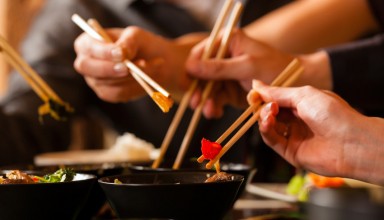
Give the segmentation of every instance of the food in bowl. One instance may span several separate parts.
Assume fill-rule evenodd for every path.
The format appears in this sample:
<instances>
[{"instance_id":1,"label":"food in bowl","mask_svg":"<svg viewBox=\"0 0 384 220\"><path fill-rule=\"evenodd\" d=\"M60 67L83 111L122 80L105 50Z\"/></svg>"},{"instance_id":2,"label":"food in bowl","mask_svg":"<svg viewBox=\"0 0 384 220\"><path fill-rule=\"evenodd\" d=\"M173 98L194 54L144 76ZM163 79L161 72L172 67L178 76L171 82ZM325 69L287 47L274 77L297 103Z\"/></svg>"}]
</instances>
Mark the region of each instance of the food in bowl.
<instances>
[{"instance_id":1,"label":"food in bowl","mask_svg":"<svg viewBox=\"0 0 384 220\"><path fill-rule=\"evenodd\" d=\"M204 165L205 164L198 163L194 160L189 161L184 161L179 169L173 169L167 162L163 163L163 167L153 168L148 164L132 164L128 166L129 171L133 173L148 173L171 172L216 172L213 170L207 170ZM251 170L251 166L246 164L236 163L225 162L221 162L220 167L221 171L226 173L242 175L245 178L239 190L238 197L244 193L245 189L246 183L249 177Z\"/></svg>"},{"instance_id":2,"label":"food in bowl","mask_svg":"<svg viewBox=\"0 0 384 220\"><path fill-rule=\"evenodd\" d=\"M25 184L44 183L48 183L67 182L72 181L76 175L75 171L72 169L68 168L64 168L58 170L51 174L46 174L43 176L34 175L28 174L19 170L13 170L9 171L5 174L5 178L0 176L0 184Z\"/></svg>"},{"instance_id":3,"label":"food in bowl","mask_svg":"<svg viewBox=\"0 0 384 220\"><path fill-rule=\"evenodd\" d=\"M217 172L213 175L208 177L205 182L207 183L211 182L215 182L230 181L233 179L233 175L229 174L225 172Z\"/></svg>"},{"instance_id":4,"label":"food in bowl","mask_svg":"<svg viewBox=\"0 0 384 220\"><path fill-rule=\"evenodd\" d=\"M60 220L77 219L78 216L88 198L90 191L94 187L97 180L95 175L80 173L76 173L75 177L70 181L64 182L43 182L41 183L35 182L31 184L20 183L0 184L0 193L2 198L0 201L1 219L13 220L24 219L33 219L46 220L51 219ZM32 178L36 176L43 177L47 174L53 174L26 170L23 170L19 172L12 172L12 176L20 175L25 177L25 174ZM3 170L1 172L3 180L7 179L7 174L11 172L10 170Z\"/></svg>"},{"instance_id":5,"label":"food in bowl","mask_svg":"<svg viewBox=\"0 0 384 220\"><path fill-rule=\"evenodd\" d=\"M171 172L145 173L136 173L100 178L98 181L105 193L111 206L119 218L158 218L181 219L212 219L222 219L228 212L231 208L237 196L238 191L244 179L242 175L233 174L231 179L227 181L213 182L206 183L207 178L214 175L215 172Z\"/></svg>"}]
</instances>

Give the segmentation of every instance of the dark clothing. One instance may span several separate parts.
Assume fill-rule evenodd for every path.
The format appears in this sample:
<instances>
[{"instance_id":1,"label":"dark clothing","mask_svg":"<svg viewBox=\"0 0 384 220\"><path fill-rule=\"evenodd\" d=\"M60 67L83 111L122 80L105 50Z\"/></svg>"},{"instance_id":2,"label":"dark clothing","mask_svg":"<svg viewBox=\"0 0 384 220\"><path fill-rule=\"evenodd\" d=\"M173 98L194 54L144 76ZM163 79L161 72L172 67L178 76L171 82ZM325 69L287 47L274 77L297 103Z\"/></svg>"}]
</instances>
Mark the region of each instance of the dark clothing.
<instances>
[{"instance_id":1,"label":"dark clothing","mask_svg":"<svg viewBox=\"0 0 384 220\"><path fill-rule=\"evenodd\" d=\"M334 91L352 105L367 115L384 117L384 58L384 34L380 33L372 37L327 49L330 58L332 71ZM381 26L381 33L384 27L384 1L380 0L369 0L372 12L378 22Z\"/></svg>"},{"instance_id":2,"label":"dark clothing","mask_svg":"<svg viewBox=\"0 0 384 220\"><path fill-rule=\"evenodd\" d=\"M334 91L338 94L353 106L357 108L365 114L368 115L384 117L384 88L383 84L384 80L384 35L378 35L371 38L334 48L328 50L331 62L334 86Z\"/></svg>"}]
</instances>

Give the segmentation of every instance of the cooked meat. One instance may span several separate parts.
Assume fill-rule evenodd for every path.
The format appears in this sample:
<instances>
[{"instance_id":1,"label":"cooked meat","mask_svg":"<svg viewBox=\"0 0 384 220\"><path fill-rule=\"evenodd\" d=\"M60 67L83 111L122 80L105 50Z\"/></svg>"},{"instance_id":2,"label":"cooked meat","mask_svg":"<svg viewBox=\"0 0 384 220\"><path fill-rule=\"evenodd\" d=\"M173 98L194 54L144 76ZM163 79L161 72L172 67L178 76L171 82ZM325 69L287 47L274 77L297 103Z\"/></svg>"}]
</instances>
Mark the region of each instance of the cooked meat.
<instances>
[{"instance_id":1,"label":"cooked meat","mask_svg":"<svg viewBox=\"0 0 384 220\"><path fill-rule=\"evenodd\" d=\"M6 177L8 177L2 180L4 181L1 181L1 184L26 184L35 183L29 175L25 173L21 172L18 170L13 170L6 174Z\"/></svg>"},{"instance_id":2,"label":"cooked meat","mask_svg":"<svg viewBox=\"0 0 384 220\"><path fill-rule=\"evenodd\" d=\"M229 181L233 180L233 175L228 174L228 173L223 172L219 172L214 175L208 178L207 179L205 182L218 182Z\"/></svg>"}]
</instances>

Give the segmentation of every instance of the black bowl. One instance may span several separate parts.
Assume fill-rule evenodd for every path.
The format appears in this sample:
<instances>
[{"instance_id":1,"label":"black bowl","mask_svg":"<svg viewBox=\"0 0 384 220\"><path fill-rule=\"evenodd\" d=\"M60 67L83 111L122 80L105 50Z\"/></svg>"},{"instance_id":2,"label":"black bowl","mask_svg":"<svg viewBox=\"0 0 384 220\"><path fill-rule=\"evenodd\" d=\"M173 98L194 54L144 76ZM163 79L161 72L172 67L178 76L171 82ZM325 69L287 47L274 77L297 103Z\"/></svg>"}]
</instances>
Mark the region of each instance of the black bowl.
<instances>
[{"instance_id":1,"label":"black bowl","mask_svg":"<svg viewBox=\"0 0 384 220\"><path fill-rule=\"evenodd\" d=\"M92 187L97 185L97 177L93 175L81 173L77 173L74 180L70 182L50 183L22 184L0 184L0 193L1 197L0 201L1 219L14 220L27 219L52 220L50 219L67 220L76 219L86 202ZM33 171L22 171L30 174L43 175L44 173ZM7 171L1 171L3 176Z\"/></svg>"},{"instance_id":2,"label":"black bowl","mask_svg":"<svg viewBox=\"0 0 384 220\"><path fill-rule=\"evenodd\" d=\"M24 170L28 170L32 172L47 173L52 173L62 167L71 168L77 173L82 173L94 175L98 178L114 175L120 175L129 172L128 167L132 163L117 162L119 163L111 163L89 164L73 164L64 166L58 165L53 165L39 166L31 164L21 164L2 167L3 169L12 170L10 169ZM90 220L94 218L99 212L103 205L107 203L107 200L105 195L99 184L95 184L90 191L88 199L78 215L76 219L79 220Z\"/></svg>"},{"instance_id":3,"label":"black bowl","mask_svg":"<svg viewBox=\"0 0 384 220\"><path fill-rule=\"evenodd\" d=\"M176 172L214 172L214 170L208 170L204 167L206 163L201 163L190 161L185 161L179 169L171 169L172 165L168 163L163 164L161 167L156 168L152 168L150 164L132 164L128 166L129 171L133 173L142 173L165 172L171 172L169 171ZM250 166L245 164L225 162L220 162L221 171L232 174L238 174L243 176L244 180L240 187L237 198L245 191L245 187L251 170L252 170Z\"/></svg>"},{"instance_id":4,"label":"black bowl","mask_svg":"<svg viewBox=\"0 0 384 220\"><path fill-rule=\"evenodd\" d=\"M111 206L119 218L158 218L181 219L222 219L231 208L241 184L244 180L243 176L234 174L231 181L205 183L207 177L214 175L214 172L160 172L158 173L140 173L114 176L101 178L98 181L105 193ZM122 184L113 183L117 178Z\"/></svg>"},{"instance_id":5,"label":"black bowl","mask_svg":"<svg viewBox=\"0 0 384 220\"><path fill-rule=\"evenodd\" d=\"M117 162L119 163L111 163L89 164L78 164L66 165L65 167L74 169L77 172L85 173L94 175L98 178L114 175L120 175L128 172L128 166L132 163ZM101 209L102 209L103 205L107 204L107 199L104 193L99 184L95 184L90 193L87 201L77 217L76 220L90 220L97 216ZM57 170L61 166L37 166L36 169L47 171Z\"/></svg>"},{"instance_id":6,"label":"black bowl","mask_svg":"<svg viewBox=\"0 0 384 220\"><path fill-rule=\"evenodd\" d=\"M341 188L334 188L312 189L309 195L309 200L305 204L304 208L309 220L321 220L325 219L330 220L346 219L353 220L367 219L374 220L384 219L384 188L350 188L345 187Z\"/></svg>"}]
</instances>

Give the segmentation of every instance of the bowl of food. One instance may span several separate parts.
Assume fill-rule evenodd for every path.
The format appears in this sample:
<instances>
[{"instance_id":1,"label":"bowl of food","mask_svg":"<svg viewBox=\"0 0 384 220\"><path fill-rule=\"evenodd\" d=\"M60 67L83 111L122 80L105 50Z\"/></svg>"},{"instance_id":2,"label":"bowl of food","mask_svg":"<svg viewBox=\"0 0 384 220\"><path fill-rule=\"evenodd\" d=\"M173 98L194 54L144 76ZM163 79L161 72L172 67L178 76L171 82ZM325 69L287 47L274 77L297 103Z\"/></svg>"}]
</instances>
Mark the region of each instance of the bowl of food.
<instances>
[{"instance_id":1,"label":"bowl of food","mask_svg":"<svg viewBox=\"0 0 384 220\"><path fill-rule=\"evenodd\" d=\"M156 168L151 167L152 164L142 163L144 164L132 164L128 165L129 172L136 173L171 172L213 172L216 170L207 170L204 163L199 163L195 161L185 161L180 168L176 169L172 169L172 164L168 163L164 163L160 166ZM225 172L231 174L238 174L243 176L244 180L239 190L238 196L240 196L244 191L247 180L252 169L250 165L238 163L224 162L220 162L220 171Z\"/></svg>"},{"instance_id":2,"label":"bowl of food","mask_svg":"<svg viewBox=\"0 0 384 220\"><path fill-rule=\"evenodd\" d=\"M244 180L243 176L236 174L229 174L221 178L211 181L211 178L217 176L215 172L160 172L156 173L134 173L100 178L98 181L101 187L104 191L112 208L119 218L156 218L179 219L222 219L228 212L231 208L236 197L241 184Z\"/></svg>"},{"instance_id":3,"label":"bowl of food","mask_svg":"<svg viewBox=\"0 0 384 220\"><path fill-rule=\"evenodd\" d=\"M94 175L98 178L114 175L120 175L128 172L128 166L132 163L118 162L114 163L110 162L106 162L97 164L96 163L90 164L74 164L63 166L58 165L42 166L35 166L35 170L41 170L45 172L52 172L52 171L63 167L71 169L78 173L82 173ZM100 215L105 215L105 213L101 213L102 209L108 210L104 208L107 203L107 200L105 195L101 188L97 183L92 188L89 194L88 198L76 219L79 220L85 220L92 219Z\"/></svg>"},{"instance_id":4,"label":"bowl of food","mask_svg":"<svg viewBox=\"0 0 384 220\"><path fill-rule=\"evenodd\" d=\"M107 162L103 163L79 164L57 165L46 165L24 164L5 166L1 169L8 170L28 170L28 172L39 173L52 173L59 169L65 168L68 169L72 169L74 172L79 173L95 175L97 179L105 176L118 175L123 174L129 172L128 166L133 165L129 162ZM107 202L106 196L98 184L95 184L92 188L89 194L88 198L76 219L81 220L88 220L98 216L99 215L103 215L106 213L100 213L101 208L107 212L110 210L103 208Z\"/></svg>"},{"instance_id":5,"label":"bowl of food","mask_svg":"<svg viewBox=\"0 0 384 220\"><path fill-rule=\"evenodd\" d=\"M97 176L89 174L77 173L69 169L60 169L53 173L46 173L34 171L6 170L1 171L0 186L0 190L1 198L0 202L1 218L9 220L15 219L60 219L67 220L76 218L86 202L91 190L97 183Z\"/></svg>"}]
</instances>

